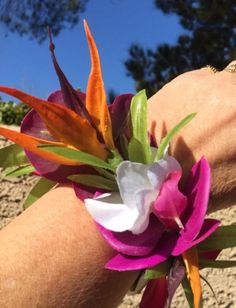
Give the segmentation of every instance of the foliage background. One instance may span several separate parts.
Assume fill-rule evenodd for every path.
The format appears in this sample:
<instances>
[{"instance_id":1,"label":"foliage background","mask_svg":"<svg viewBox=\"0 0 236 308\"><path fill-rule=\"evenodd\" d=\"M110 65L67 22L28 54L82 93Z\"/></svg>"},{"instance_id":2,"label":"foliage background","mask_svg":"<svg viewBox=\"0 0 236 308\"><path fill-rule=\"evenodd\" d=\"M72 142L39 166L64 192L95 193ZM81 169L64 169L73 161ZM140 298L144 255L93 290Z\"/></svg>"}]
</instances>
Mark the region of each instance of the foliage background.
<instances>
[{"instance_id":1,"label":"foliage background","mask_svg":"<svg viewBox=\"0 0 236 308\"><path fill-rule=\"evenodd\" d=\"M0 97L0 123L7 125L20 125L22 120L26 114L30 109L28 106L22 103L20 103L16 104L16 103L11 101L3 102Z\"/></svg>"}]
</instances>

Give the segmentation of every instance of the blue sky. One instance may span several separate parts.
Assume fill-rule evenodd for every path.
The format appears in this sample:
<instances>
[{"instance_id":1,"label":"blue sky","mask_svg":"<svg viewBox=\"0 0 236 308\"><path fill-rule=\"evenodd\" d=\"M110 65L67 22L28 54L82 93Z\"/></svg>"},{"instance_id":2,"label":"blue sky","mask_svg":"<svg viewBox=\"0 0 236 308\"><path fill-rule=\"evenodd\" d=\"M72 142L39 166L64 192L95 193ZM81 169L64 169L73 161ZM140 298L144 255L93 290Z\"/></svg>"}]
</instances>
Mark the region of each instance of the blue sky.
<instances>
[{"instance_id":1,"label":"blue sky","mask_svg":"<svg viewBox=\"0 0 236 308\"><path fill-rule=\"evenodd\" d=\"M165 15L160 11L155 9L153 0L140 1L134 0L90 0L87 5L86 11L81 15L81 21L84 17L88 22L96 41L99 51L101 59L105 84L107 90L113 89L118 93L134 92L134 82L131 78L126 76L126 72L123 63L127 58L128 54L128 48L131 43L138 43L145 47L154 48L159 44L165 42L174 44L178 36L183 31L178 22L178 18L173 15ZM10 33L5 37L6 29L0 24L0 84L17 88L40 97L45 98L52 92L60 87L52 65L47 41L40 45L35 41ZM61 32L58 37L54 38L54 42L56 46L56 54L60 65L70 81L75 86L85 91L90 67L88 48L83 30L82 21L76 27ZM10 99L10 97L0 94L5 99Z\"/></svg>"}]
</instances>

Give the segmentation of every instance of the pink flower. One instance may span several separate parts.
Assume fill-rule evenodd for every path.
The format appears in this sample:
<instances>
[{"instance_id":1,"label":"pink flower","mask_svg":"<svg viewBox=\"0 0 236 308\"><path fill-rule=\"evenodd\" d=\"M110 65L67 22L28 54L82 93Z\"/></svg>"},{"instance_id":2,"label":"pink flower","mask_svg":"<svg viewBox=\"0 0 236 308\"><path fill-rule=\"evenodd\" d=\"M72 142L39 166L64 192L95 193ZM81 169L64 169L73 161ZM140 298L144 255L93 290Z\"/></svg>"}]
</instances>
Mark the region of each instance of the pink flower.
<instances>
[{"instance_id":1,"label":"pink flower","mask_svg":"<svg viewBox=\"0 0 236 308\"><path fill-rule=\"evenodd\" d=\"M208 203L210 187L210 168L207 159L203 158L194 165L187 180L182 192L178 190L178 182L181 176L180 171L175 171L169 174L162 186L159 194L155 200L149 219L149 223L146 229L140 234L133 234L131 231L117 232L112 231L98 224L98 227L102 234L108 242L118 253L110 260L106 263L106 268L114 270L122 271L143 269L153 267L166 260L171 256L177 256L199 243L205 239L216 230L219 225L219 221L212 219L205 219Z\"/></svg>"}]
</instances>

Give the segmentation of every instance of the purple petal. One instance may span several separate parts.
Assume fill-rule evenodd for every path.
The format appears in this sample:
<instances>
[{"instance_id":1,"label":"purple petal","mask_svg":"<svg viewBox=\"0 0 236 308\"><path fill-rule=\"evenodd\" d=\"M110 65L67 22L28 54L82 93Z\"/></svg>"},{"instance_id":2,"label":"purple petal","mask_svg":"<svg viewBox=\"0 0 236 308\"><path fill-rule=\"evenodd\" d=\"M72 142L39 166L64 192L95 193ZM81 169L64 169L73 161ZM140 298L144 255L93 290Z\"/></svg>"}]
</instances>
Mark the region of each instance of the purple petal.
<instances>
[{"instance_id":1,"label":"purple petal","mask_svg":"<svg viewBox=\"0 0 236 308\"><path fill-rule=\"evenodd\" d=\"M79 166L66 166L62 165L46 160L31 152L27 150L24 150L29 160L35 168L38 174L47 178L53 181L63 183L70 182L66 179L69 175L78 173L81 167ZM55 139L51 136L42 120L35 110L31 110L25 117L22 122L21 128L21 132L34 137L40 138L46 140L55 141ZM57 91L53 95L59 99L60 95Z\"/></svg>"},{"instance_id":2,"label":"purple petal","mask_svg":"<svg viewBox=\"0 0 236 308\"><path fill-rule=\"evenodd\" d=\"M204 222L199 234L198 233L198 237L195 240L191 241L188 240L188 237L184 237L186 236L180 234L180 236L177 241L174 250L173 249L172 254L173 256L177 256L181 254L185 251L203 241L213 233L218 227L220 223L220 221L213 219L206 219Z\"/></svg>"},{"instance_id":3,"label":"purple petal","mask_svg":"<svg viewBox=\"0 0 236 308\"><path fill-rule=\"evenodd\" d=\"M154 267L164 261L170 256L174 246L177 239L178 234L171 232L169 233L165 233L162 238L158 243L156 248L148 256L140 257L134 257L121 254L118 254L106 263L105 268L120 271L137 270Z\"/></svg>"},{"instance_id":4,"label":"purple petal","mask_svg":"<svg viewBox=\"0 0 236 308\"><path fill-rule=\"evenodd\" d=\"M133 94L125 94L123 95L117 96L114 101L110 106L109 104L109 109L111 117L112 124L113 136L114 140L120 135L126 126L129 114L130 105Z\"/></svg>"},{"instance_id":5,"label":"purple petal","mask_svg":"<svg viewBox=\"0 0 236 308\"><path fill-rule=\"evenodd\" d=\"M176 291L183 279L185 275L186 271L185 266L181 260L179 259L181 258L175 258L172 266L169 272L167 281L168 289L168 296L167 301L166 308L170 308L173 297Z\"/></svg>"},{"instance_id":6,"label":"purple petal","mask_svg":"<svg viewBox=\"0 0 236 308\"><path fill-rule=\"evenodd\" d=\"M156 246L158 242L162 236L164 232L164 227L157 219L153 214L150 218L149 226L143 233L136 235L129 231L121 232L113 232L107 229L100 225L98 225L99 230L110 245L116 250L121 253L132 256L143 256L147 255L152 252L152 251Z\"/></svg>"},{"instance_id":7,"label":"purple petal","mask_svg":"<svg viewBox=\"0 0 236 308\"><path fill-rule=\"evenodd\" d=\"M157 216L160 219L167 229L172 230L177 229L183 227L181 221L181 216L186 208L187 204L187 198L179 191L178 187L178 183L181 177L181 172L172 172L162 186L160 193L155 202L154 207L154 212Z\"/></svg>"},{"instance_id":8,"label":"purple petal","mask_svg":"<svg viewBox=\"0 0 236 308\"><path fill-rule=\"evenodd\" d=\"M38 156L30 152L25 150L25 152L28 158L32 164L35 168L39 176L42 176L50 180L60 183L67 183L72 182L66 178L69 177L67 176L74 174L78 174L80 171L81 166L70 166L60 165L50 161L45 160Z\"/></svg>"},{"instance_id":9,"label":"purple petal","mask_svg":"<svg viewBox=\"0 0 236 308\"><path fill-rule=\"evenodd\" d=\"M58 90L50 94L47 100L51 102L60 104L61 105L65 105L63 95L61 90Z\"/></svg>"},{"instance_id":10,"label":"purple petal","mask_svg":"<svg viewBox=\"0 0 236 308\"><path fill-rule=\"evenodd\" d=\"M184 230L181 231L181 235L188 241L192 242L191 241L195 239L200 231L203 224L207 209L210 189L210 168L208 163L206 159L202 158L199 162L194 165L188 178L184 189L184 193L188 199L188 205L185 212L183 216L183 220Z\"/></svg>"},{"instance_id":11,"label":"purple petal","mask_svg":"<svg viewBox=\"0 0 236 308\"><path fill-rule=\"evenodd\" d=\"M72 87L65 75L61 69L57 61L54 50L55 50L55 47L52 40L51 32L49 30L49 37L50 43L49 47L51 54L54 67L59 80L63 97L64 104L69 108L73 110L78 113L82 111L86 111L86 108L84 102L78 94L76 90Z\"/></svg>"},{"instance_id":12,"label":"purple petal","mask_svg":"<svg viewBox=\"0 0 236 308\"><path fill-rule=\"evenodd\" d=\"M60 90L58 90L56 91L51 94L50 95L47 100L54 103L57 103L61 105L68 106L64 103L64 99L63 92ZM78 91L77 90L77 95L82 102L86 102L85 101L86 96L85 93Z\"/></svg>"},{"instance_id":13,"label":"purple petal","mask_svg":"<svg viewBox=\"0 0 236 308\"><path fill-rule=\"evenodd\" d=\"M51 141L55 141L55 139L49 132L43 121L41 119L37 112L34 109L27 113L27 114L24 118L21 125L21 132L31 136L47 140Z\"/></svg>"}]
</instances>

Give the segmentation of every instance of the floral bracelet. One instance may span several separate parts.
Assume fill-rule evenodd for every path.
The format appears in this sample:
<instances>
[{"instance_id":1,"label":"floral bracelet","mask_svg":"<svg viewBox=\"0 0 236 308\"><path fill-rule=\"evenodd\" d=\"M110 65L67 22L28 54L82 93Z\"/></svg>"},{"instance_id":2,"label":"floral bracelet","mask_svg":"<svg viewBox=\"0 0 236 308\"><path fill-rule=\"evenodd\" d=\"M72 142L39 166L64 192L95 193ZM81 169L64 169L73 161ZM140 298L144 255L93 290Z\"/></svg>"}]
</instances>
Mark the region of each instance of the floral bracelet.
<instances>
[{"instance_id":1,"label":"floral bracelet","mask_svg":"<svg viewBox=\"0 0 236 308\"><path fill-rule=\"evenodd\" d=\"M57 62L50 33L50 49L53 63L62 89L51 94L47 100L37 98L16 89L0 86L0 91L13 96L33 108L22 121L21 131L17 132L1 127L0 134L15 143L0 150L1 167L5 169L4 174L10 176L19 176L33 173L40 178L26 199L24 207L29 207L36 198L43 195L58 183L72 183L77 197L82 200L101 234L117 254L104 265L107 270L124 271L142 270L146 287L139 307L169 307L177 287L182 283L190 307L199 308L202 304L202 298L200 269L206 267L231 267L236 265L235 261L220 261L215 259L223 249L236 246L236 225L219 227L219 220L206 218L210 188L210 167L207 159L203 157L193 165L187 179L183 182L181 165L169 152L170 142L175 135L195 117L196 113L188 115L167 133L165 137L157 144L153 136L148 134L147 115L148 103L144 89L135 95L127 94L117 96L111 106L107 104L98 51L88 26L84 21L84 27L88 42L92 64L86 94L74 89L69 82Z\"/></svg>"}]
</instances>

